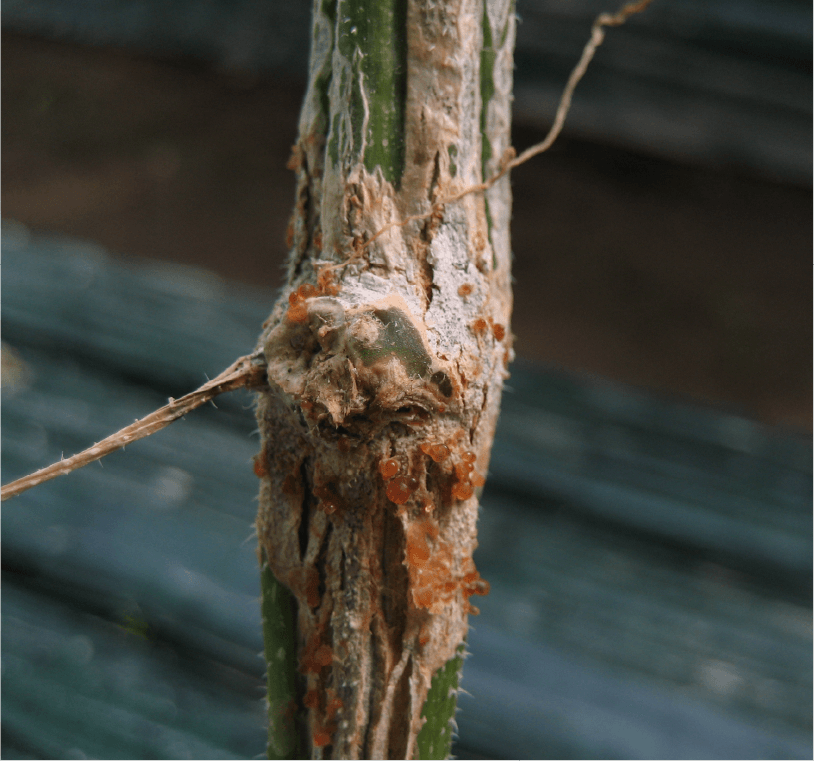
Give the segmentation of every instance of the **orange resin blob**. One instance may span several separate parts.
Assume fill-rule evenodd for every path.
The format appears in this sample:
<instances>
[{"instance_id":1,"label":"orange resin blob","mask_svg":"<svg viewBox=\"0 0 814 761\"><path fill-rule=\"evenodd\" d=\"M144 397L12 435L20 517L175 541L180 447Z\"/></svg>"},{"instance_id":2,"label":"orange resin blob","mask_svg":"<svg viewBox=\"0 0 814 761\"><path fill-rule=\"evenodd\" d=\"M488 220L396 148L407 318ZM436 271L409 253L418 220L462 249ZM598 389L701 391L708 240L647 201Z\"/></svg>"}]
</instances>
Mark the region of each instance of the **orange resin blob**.
<instances>
[{"instance_id":1,"label":"orange resin blob","mask_svg":"<svg viewBox=\"0 0 814 761\"><path fill-rule=\"evenodd\" d=\"M324 747L331 743L331 734L324 728L320 728L316 728L312 736L312 742L315 747Z\"/></svg>"},{"instance_id":2,"label":"orange resin blob","mask_svg":"<svg viewBox=\"0 0 814 761\"><path fill-rule=\"evenodd\" d=\"M467 283L461 285L458 289L458 295L462 297L468 296L473 292L474 288L471 284Z\"/></svg>"},{"instance_id":3,"label":"orange resin blob","mask_svg":"<svg viewBox=\"0 0 814 761\"><path fill-rule=\"evenodd\" d=\"M418 488L418 482L416 478L411 476L398 476L389 482L386 492L388 499L396 504L405 504L408 500L413 492Z\"/></svg>"},{"instance_id":4,"label":"orange resin blob","mask_svg":"<svg viewBox=\"0 0 814 761\"><path fill-rule=\"evenodd\" d=\"M397 460L391 458L389 459L380 461L378 467L381 475L383 479L388 480L392 478L398 474L400 470L400 466Z\"/></svg>"},{"instance_id":5,"label":"orange resin blob","mask_svg":"<svg viewBox=\"0 0 814 761\"><path fill-rule=\"evenodd\" d=\"M469 475L473 472L474 468L473 464L470 462L460 462L455 465L455 472L458 477L462 481L468 481Z\"/></svg>"},{"instance_id":6,"label":"orange resin blob","mask_svg":"<svg viewBox=\"0 0 814 761\"><path fill-rule=\"evenodd\" d=\"M333 719L336 715L343 707L343 701L329 688L328 693L330 697L326 705L326 718Z\"/></svg>"},{"instance_id":7,"label":"orange resin blob","mask_svg":"<svg viewBox=\"0 0 814 761\"><path fill-rule=\"evenodd\" d=\"M332 649L330 646L323 644L318 647L313 656L314 663L322 667L329 666L332 662L333 658Z\"/></svg>"},{"instance_id":8,"label":"orange resin blob","mask_svg":"<svg viewBox=\"0 0 814 761\"><path fill-rule=\"evenodd\" d=\"M444 444L430 444L425 442L420 445L420 448L422 452L430 457L434 462L438 463L442 462L448 458L450 454L449 448Z\"/></svg>"},{"instance_id":9,"label":"orange resin blob","mask_svg":"<svg viewBox=\"0 0 814 761\"><path fill-rule=\"evenodd\" d=\"M317 278L319 290L321 294L333 296L338 295L340 288L333 282L333 274L332 270L325 268L320 271Z\"/></svg>"},{"instance_id":10,"label":"orange resin blob","mask_svg":"<svg viewBox=\"0 0 814 761\"><path fill-rule=\"evenodd\" d=\"M474 488L470 483L458 482L452 486L452 496L460 500L465 500L470 498L474 493Z\"/></svg>"},{"instance_id":11,"label":"orange resin blob","mask_svg":"<svg viewBox=\"0 0 814 761\"><path fill-rule=\"evenodd\" d=\"M497 341L501 341L504 339L506 332L505 328L503 325L495 323L492 326L493 333Z\"/></svg>"},{"instance_id":12,"label":"orange resin blob","mask_svg":"<svg viewBox=\"0 0 814 761\"><path fill-rule=\"evenodd\" d=\"M290 306L286 315L290 322L299 323L305 323L307 320L307 309L303 303L302 305Z\"/></svg>"},{"instance_id":13,"label":"orange resin blob","mask_svg":"<svg viewBox=\"0 0 814 761\"><path fill-rule=\"evenodd\" d=\"M485 332L488 326L488 324L485 319L481 318L477 318L472 324L472 328L474 332L479 334Z\"/></svg>"},{"instance_id":14,"label":"orange resin blob","mask_svg":"<svg viewBox=\"0 0 814 761\"><path fill-rule=\"evenodd\" d=\"M466 575L463 580L463 593L467 598L473 595L485 596L489 594L490 590L490 584L484 579L476 571Z\"/></svg>"},{"instance_id":15,"label":"orange resin blob","mask_svg":"<svg viewBox=\"0 0 814 761\"><path fill-rule=\"evenodd\" d=\"M474 452L470 451L465 451L461 456L461 461L468 463L474 463L477 458Z\"/></svg>"},{"instance_id":16,"label":"orange resin blob","mask_svg":"<svg viewBox=\"0 0 814 761\"><path fill-rule=\"evenodd\" d=\"M416 607L423 608L429 608L432 604L434 599L434 595L431 589L426 588L413 592L413 599Z\"/></svg>"},{"instance_id":17,"label":"orange resin blob","mask_svg":"<svg viewBox=\"0 0 814 761\"><path fill-rule=\"evenodd\" d=\"M422 531L427 536L433 539L439 538L439 528L437 522L432 519L426 518L416 522L417 528Z\"/></svg>"},{"instance_id":18,"label":"orange resin blob","mask_svg":"<svg viewBox=\"0 0 814 761\"><path fill-rule=\"evenodd\" d=\"M406 550L408 563L411 566L419 567L424 565L430 557L430 551L426 544L417 544L407 544Z\"/></svg>"},{"instance_id":19,"label":"orange resin blob","mask_svg":"<svg viewBox=\"0 0 814 761\"><path fill-rule=\"evenodd\" d=\"M334 490L327 485L322 484L314 487L314 495L320 499L321 503L321 509L327 514L332 514L341 508L341 502L339 497Z\"/></svg>"},{"instance_id":20,"label":"orange resin blob","mask_svg":"<svg viewBox=\"0 0 814 761\"><path fill-rule=\"evenodd\" d=\"M442 551L438 555L427 562L424 567L418 569L416 576L419 587L437 587L449 578L448 558L447 553L442 550L446 549L441 547Z\"/></svg>"},{"instance_id":21,"label":"orange resin blob","mask_svg":"<svg viewBox=\"0 0 814 761\"><path fill-rule=\"evenodd\" d=\"M313 689L311 690L307 691L303 699L303 703L305 707L314 709L318 708L320 700L320 694L318 690Z\"/></svg>"},{"instance_id":22,"label":"orange resin blob","mask_svg":"<svg viewBox=\"0 0 814 761\"><path fill-rule=\"evenodd\" d=\"M330 646L321 644L319 633L314 633L309 640L303 650L300 657L300 672L304 674L318 674L323 667L330 664L332 660L332 651Z\"/></svg>"},{"instance_id":23,"label":"orange resin blob","mask_svg":"<svg viewBox=\"0 0 814 761\"><path fill-rule=\"evenodd\" d=\"M261 478L268 475L269 473L262 455L257 455L254 459L254 463L253 468L255 475L259 478Z\"/></svg>"},{"instance_id":24,"label":"orange resin blob","mask_svg":"<svg viewBox=\"0 0 814 761\"><path fill-rule=\"evenodd\" d=\"M470 483L476 487L480 487L484 485L486 481L485 477L481 474L477 473L473 473L470 477Z\"/></svg>"},{"instance_id":25,"label":"orange resin blob","mask_svg":"<svg viewBox=\"0 0 814 761\"><path fill-rule=\"evenodd\" d=\"M298 290L289 294L289 307L287 313L287 318L292 322L302 323L307 321L308 317L307 307L305 303L306 299L311 298L320 294L320 288L310 283L306 283L299 286Z\"/></svg>"},{"instance_id":26,"label":"orange resin blob","mask_svg":"<svg viewBox=\"0 0 814 761\"><path fill-rule=\"evenodd\" d=\"M437 539L439 532L438 523L430 518L422 518L408 525L406 529L406 563L411 572L422 569L420 573L422 579L429 573L435 573L437 565L436 561L429 562L431 553L427 538Z\"/></svg>"}]
</instances>

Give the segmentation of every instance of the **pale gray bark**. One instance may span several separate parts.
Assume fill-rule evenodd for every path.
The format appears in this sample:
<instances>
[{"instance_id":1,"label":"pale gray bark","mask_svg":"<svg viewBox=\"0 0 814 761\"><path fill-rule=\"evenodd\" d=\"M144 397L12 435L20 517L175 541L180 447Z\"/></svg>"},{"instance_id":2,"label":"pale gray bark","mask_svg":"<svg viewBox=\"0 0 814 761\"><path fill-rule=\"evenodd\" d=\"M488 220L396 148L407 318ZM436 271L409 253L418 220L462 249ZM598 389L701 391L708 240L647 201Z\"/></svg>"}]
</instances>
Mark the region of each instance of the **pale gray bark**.
<instances>
[{"instance_id":1,"label":"pale gray bark","mask_svg":"<svg viewBox=\"0 0 814 761\"><path fill-rule=\"evenodd\" d=\"M336 42L344 27L316 2L310 79L293 160L298 173L297 203L292 223L288 287L266 324L261 343L267 360L270 391L261 395L257 408L262 438L260 510L257 523L262 552L276 576L297 598L300 670L306 683L308 739L314 757L413 758L422 721L421 712L434 673L452 658L466 635L471 595L487 591L471 560L476 544L479 475L486 474L506 369L510 358L510 187L505 177L484 193L472 193L426 217L401 224L408 216L432 212L433 204L494 173L509 142L514 16L511 0L408 1L406 15L406 79L403 118L403 174L364 162L369 140L378 139L369 125L375 85L359 64L359 49ZM396 478L380 467L390 459L399 465ZM483 54L484 25L494 53ZM306 282L319 288L291 297ZM399 505L398 486L410 495ZM474 456L474 477L465 471ZM376 232L398 223L369 243Z\"/></svg>"}]
</instances>

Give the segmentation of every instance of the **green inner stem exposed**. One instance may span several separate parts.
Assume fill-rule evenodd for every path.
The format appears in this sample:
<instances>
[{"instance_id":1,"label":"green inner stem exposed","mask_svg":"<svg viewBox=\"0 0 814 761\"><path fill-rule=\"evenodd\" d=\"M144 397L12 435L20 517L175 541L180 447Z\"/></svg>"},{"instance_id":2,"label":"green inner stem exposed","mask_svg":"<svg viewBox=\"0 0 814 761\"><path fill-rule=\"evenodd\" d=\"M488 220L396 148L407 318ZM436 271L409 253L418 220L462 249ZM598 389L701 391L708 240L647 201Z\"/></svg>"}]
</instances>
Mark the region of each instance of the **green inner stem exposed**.
<instances>
[{"instance_id":1,"label":"green inner stem exposed","mask_svg":"<svg viewBox=\"0 0 814 761\"><path fill-rule=\"evenodd\" d=\"M352 144L356 155L363 150L362 159L367 170L373 172L378 165L388 181L398 186L404 167L404 120L406 73L406 0L338 0L337 14L337 43L339 50L352 64L351 100Z\"/></svg>"},{"instance_id":2,"label":"green inner stem exposed","mask_svg":"<svg viewBox=\"0 0 814 761\"><path fill-rule=\"evenodd\" d=\"M464 655L464 644L458 647L456 655L445 664L434 676L421 715L427 719L417 737L418 755L420 759L446 759L451 750L453 721L457 702L457 693Z\"/></svg>"},{"instance_id":3,"label":"green inner stem exposed","mask_svg":"<svg viewBox=\"0 0 814 761\"><path fill-rule=\"evenodd\" d=\"M296 720L298 712L296 681L298 663L297 652L296 619L295 614L296 602L292 594L275 579L268 566L264 564L261 570L261 610L263 626L264 653L267 669L268 731L267 758L272 759L301 758L300 737Z\"/></svg>"}]
</instances>

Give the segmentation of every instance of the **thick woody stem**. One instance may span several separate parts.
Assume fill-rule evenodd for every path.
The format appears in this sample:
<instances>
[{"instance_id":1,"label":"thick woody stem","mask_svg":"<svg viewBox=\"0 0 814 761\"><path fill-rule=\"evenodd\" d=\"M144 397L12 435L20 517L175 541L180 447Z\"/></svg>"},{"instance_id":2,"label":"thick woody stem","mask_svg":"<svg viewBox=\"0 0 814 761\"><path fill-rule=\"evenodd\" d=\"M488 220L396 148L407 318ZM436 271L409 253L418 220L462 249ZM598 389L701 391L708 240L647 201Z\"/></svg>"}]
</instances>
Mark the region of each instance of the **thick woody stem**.
<instances>
[{"instance_id":1,"label":"thick woody stem","mask_svg":"<svg viewBox=\"0 0 814 761\"><path fill-rule=\"evenodd\" d=\"M487 467L505 370L511 355L508 222L510 194L507 180L444 211L433 209L437 199L456 193L500 168L500 158L508 147L514 17L511 1L376 0L374 12L358 0L336 0L316 4L310 82L291 165L298 171L297 201L290 231L291 254L287 292L267 322L260 342L268 365L268 390L257 401L262 447L257 469L261 482L258 534L267 566L296 599L300 678L296 713L312 758L445 756L449 752L452 710L472 597L489 589L474 567L478 494ZM438 694L426 701L435 675ZM391 231L364 245L390 224Z\"/></svg>"}]
</instances>

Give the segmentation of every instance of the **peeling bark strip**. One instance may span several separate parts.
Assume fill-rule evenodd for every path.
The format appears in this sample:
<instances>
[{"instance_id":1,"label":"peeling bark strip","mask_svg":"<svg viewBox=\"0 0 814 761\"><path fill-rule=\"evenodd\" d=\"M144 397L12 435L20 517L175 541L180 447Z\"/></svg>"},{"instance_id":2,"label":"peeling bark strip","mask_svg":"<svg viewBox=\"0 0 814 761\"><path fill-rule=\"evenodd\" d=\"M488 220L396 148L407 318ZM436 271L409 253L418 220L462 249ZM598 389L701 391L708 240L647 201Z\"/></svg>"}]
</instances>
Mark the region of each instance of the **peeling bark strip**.
<instances>
[{"instance_id":1,"label":"peeling bark strip","mask_svg":"<svg viewBox=\"0 0 814 761\"><path fill-rule=\"evenodd\" d=\"M297 197L289 233L288 288L265 325L260 345L268 365L269 391L259 395L257 412L263 444L255 469L262 482L257 526L263 561L296 598L301 695L289 714L304 717L304 743L314 758L414 758L432 676L454 658L465 637L471 597L489 591L471 559L476 544L477 494L487 469L506 367L511 357L509 244L510 188L506 176L485 192L469 195L424 219L393 227L366 246L378 230L433 209L433 204L496 172L509 143L514 14L512 0L375 0L316 0L309 84L290 167L297 171Z\"/></svg>"}]
</instances>

